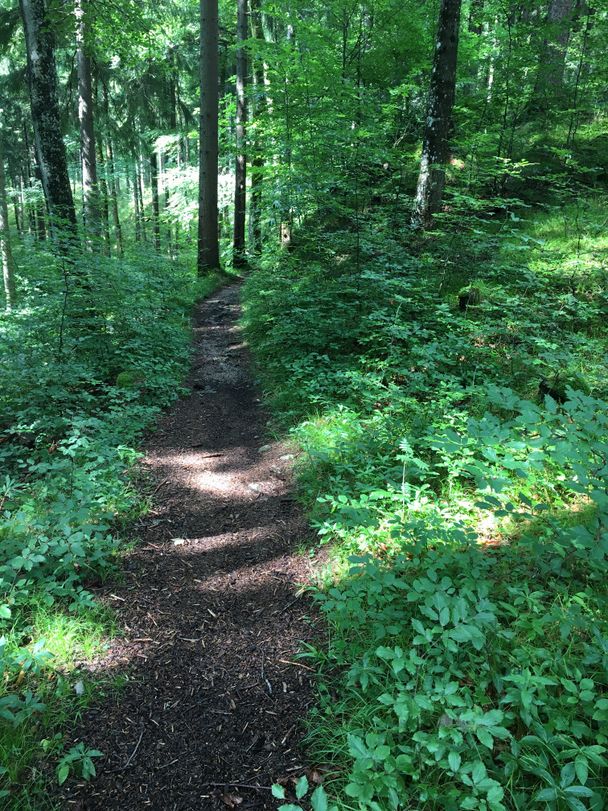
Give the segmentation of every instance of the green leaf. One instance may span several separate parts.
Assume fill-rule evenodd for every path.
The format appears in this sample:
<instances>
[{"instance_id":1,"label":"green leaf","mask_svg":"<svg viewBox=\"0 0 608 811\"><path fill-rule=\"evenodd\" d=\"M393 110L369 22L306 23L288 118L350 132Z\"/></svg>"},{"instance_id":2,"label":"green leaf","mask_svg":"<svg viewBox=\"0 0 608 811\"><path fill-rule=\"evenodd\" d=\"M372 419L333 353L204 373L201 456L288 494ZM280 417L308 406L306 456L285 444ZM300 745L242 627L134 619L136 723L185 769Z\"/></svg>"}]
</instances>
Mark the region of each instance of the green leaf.
<instances>
[{"instance_id":1,"label":"green leaf","mask_svg":"<svg viewBox=\"0 0 608 811\"><path fill-rule=\"evenodd\" d=\"M483 762L477 761L474 766L471 775L473 783L477 784L481 782L487 775L487 771L485 766Z\"/></svg>"},{"instance_id":2,"label":"green leaf","mask_svg":"<svg viewBox=\"0 0 608 811\"><path fill-rule=\"evenodd\" d=\"M297 781L295 789L296 797L298 800L303 798L308 792L309 785L307 777L303 774Z\"/></svg>"},{"instance_id":3,"label":"green leaf","mask_svg":"<svg viewBox=\"0 0 608 811\"><path fill-rule=\"evenodd\" d=\"M448 755L448 762L451 770L456 773L459 769L461 764L461 757L459 753L455 751L451 751Z\"/></svg>"},{"instance_id":4,"label":"green leaf","mask_svg":"<svg viewBox=\"0 0 608 811\"><path fill-rule=\"evenodd\" d=\"M311 803L313 811L328 811L328 799L327 795L323 786L318 786L313 793L311 797Z\"/></svg>"},{"instance_id":5,"label":"green leaf","mask_svg":"<svg viewBox=\"0 0 608 811\"><path fill-rule=\"evenodd\" d=\"M580 800L573 796L566 796L566 801L568 808L572 811L588 811L587 806Z\"/></svg>"},{"instance_id":6,"label":"green leaf","mask_svg":"<svg viewBox=\"0 0 608 811\"><path fill-rule=\"evenodd\" d=\"M589 769L588 768L588 762L586 758L581 755L577 755L575 759L575 767L576 775L581 785L583 785L587 782Z\"/></svg>"},{"instance_id":7,"label":"green leaf","mask_svg":"<svg viewBox=\"0 0 608 811\"><path fill-rule=\"evenodd\" d=\"M561 770L561 775L560 784L562 788L569 786L574 782L575 776L575 764L572 762L565 764Z\"/></svg>"},{"instance_id":8,"label":"green leaf","mask_svg":"<svg viewBox=\"0 0 608 811\"><path fill-rule=\"evenodd\" d=\"M348 734L348 740L349 748L352 755L357 758L369 758L370 754L363 742L358 736L352 734Z\"/></svg>"},{"instance_id":9,"label":"green leaf","mask_svg":"<svg viewBox=\"0 0 608 811\"><path fill-rule=\"evenodd\" d=\"M541 790L535 797L535 801L556 801L558 794L557 789L553 787L549 787Z\"/></svg>"},{"instance_id":10,"label":"green leaf","mask_svg":"<svg viewBox=\"0 0 608 811\"><path fill-rule=\"evenodd\" d=\"M278 784L273 784L271 790L272 796L279 799L285 799L286 795L286 791L284 787Z\"/></svg>"},{"instance_id":11,"label":"green leaf","mask_svg":"<svg viewBox=\"0 0 608 811\"><path fill-rule=\"evenodd\" d=\"M581 797L593 797L593 792L590 788L580 785L582 786L570 786L565 789L564 793L570 795Z\"/></svg>"},{"instance_id":12,"label":"green leaf","mask_svg":"<svg viewBox=\"0 0 608 811\"><path fill-rule=\"evenodd\" d=\"M59 785L63 785L67 779L69 775L70 771L70 765L64 763L64 764L60 765L57 771L57 777Z\"/></svg>"},{"instance_id":13,"label":"green leaf","mask_svg":"<svg viewBox=\"0 0 608 811\"><path fill-rule=\"evenodd\" d=\"M278 811L303 811L302 807L298 805L291 803L287 803L289 804L283 804L279 806Z\"/></svg>"},{"instance_id":14,"label":"green leaf","mask_svg":"<svg viewBox=\"0 0 608 811\"><path fill-rule=\"evenodd\" d=\"M486 796L487 802L491 804L495 804L499 803L503 800L504 796L504 791L502 787L498 785L493 785L488 791Z\"/></svg>"},{"instance_id":15,"label":"green leaf","mask_svg":"<svg viewBox=\"0 0 608 811\"><path fill-rule=\"evenodd\" d=\"M493 749L494 744L494 740L490 732L485 728L482 727L478 729L477 728L476 733L477 737L481 743L489 749Z\"/></svg>"}]
</instances>

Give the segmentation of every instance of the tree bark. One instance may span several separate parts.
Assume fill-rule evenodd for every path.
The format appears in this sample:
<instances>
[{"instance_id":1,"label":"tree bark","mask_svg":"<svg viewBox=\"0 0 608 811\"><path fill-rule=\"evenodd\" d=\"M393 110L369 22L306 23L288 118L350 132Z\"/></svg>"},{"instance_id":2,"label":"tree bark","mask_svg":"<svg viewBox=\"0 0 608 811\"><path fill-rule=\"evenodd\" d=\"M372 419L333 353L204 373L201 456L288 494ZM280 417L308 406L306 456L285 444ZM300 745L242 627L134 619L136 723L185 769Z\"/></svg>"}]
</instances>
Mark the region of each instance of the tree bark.
<instances>
[{"instance_id":1,"label":"tree bark","mask_svg":"<svg viewBox=\"0 0 608 811\"><path fill-rule=\"evenodd\" d=\"M484 7L484 0L471 0L469 9L468 28L469 32L480 36L483 32L483 25L482 18Z\"/></svg>"},{"instance_id":2,"label":"tree bark","mask_svg":"<svg viewBox=\"0 0 608 811\"><path fill-rule=\"evenodd\" d=\"M135 158L135 165L133 177L133 197L135 220L135 241L138 242L142 241L143 207L140 207L139 190L140 190L139 171L139 162L137 156Z\"/></svg>"},{"instance_id":3,"label":"tree bark","mask_svg":"<svg viewBox=\"0 0 608 811\"><path fill-rule=\"evenodd\" d=\"M34 131L37 160L40 169L42 184L53 229L59 231L66 229L73 236L76 230L76 216L68 172L65 145L62 137L60 112L57 94L57 76L54 49L54 38L46 14L44 0L20 0L20 5L25 35L31 108Z\"/></svg>"},{"instance_id":4,"label":"tree bark","mask_svg":"<svg viewBox=\"0 0 608 811\"><path fill-rule=\"evenodd\" d=\"M144 186L145 188L143 165L143 159L141 155L136 158L136 181L138 194L139 198L141 219L141 233L144 243L147 242L146 219L144 195Z\"/></svg>"},{"instance_id":5,"label":"tree bark","mask_svg":"<svg viewBox=\"0 0 608 811\"><path fill-rule=\"evenodd\" d=\"M117 180L112 141L109 138L106 143L106 147L107 167L109 175L110 199L111 210L118 254L121 258L123 254L123 243L122 230L119 213L118 202L118 194L119 192Z\"/></svg>"},{"instance_id":6,"label":"tree bark","mask_svg":"<svg viewBox=\"0 0 608 811\"><path fill-rule=\"evenodd\" d=\"M15 301L15 267L11 247L10 238L8 208L7 204L5 178L3 147L2 142L2 137L0 132L0 252L2 265L5 300L5 307L7 312L11 311Z\"/></svg>"},{"instance_id":7,"label":"tree bark","mask_svg":"<svg viewBox=\"0 0 608 811\"><path fill-rule=\"evenodd\" d=\"M218 26L218 0L201 0L200 7L201 34L200 39L200 146L198 243L198 270L201 275L220 266L218 224L218 43L219 39Z\"/></svg>"},{"instance_id":8,"label":"tree bark","mask_svg":"<svg viewBox=\"0 0 608 811\"><path fill-rule=\"evenodd\" d=\"M111 256L111 243L109 219L109 198L106 167L104 153L104 147L102 138L98 137L96 142L97 152L98 178L99 220L99 235L101 239L102 250L105 256Z\"/></svg>"},{"instance_id":9,"label":"tree bark","mask_svg":"<svg viewBox=\"0 0 608 811\"><path fill-rule=\"evenodd\" d=\"M449 156L449 140L455 96L456 76L461 0L442 0L439 15L439 22L430 83L430 89L419 176L412 220L412 226L425 228L431 226L433 214L440 210L445 180L445 169Z\"/></svg>"},{"instance_id":10,"label":"tree bark","mask_svg":"<svg viewBox=\"0 0 608 811\"><path fill-rule=\"evenodd\" d=\"M159 195L158 172L158 164L157 151L153 149L150 156L150 166L151 188L152 195L153 223L154 247L156 252L160 253L161 248L160 231L160 204Z\"/></svg>"},{"instance_id":11,"label":"tree bark","mask_svg":"<svg viewBox=\"0 0 608 811\"><path fill-rule=\"evenodd\" d=\"M547 110L561 90L563 86L566 56L573 21L575 14L575 0L552 0L549 7L545 24L547 29L547 35L543 41L539 57L538 71L533 96L533 108L540 110Z\"/></svg>"},{"instance_id":12,"label":"tree bark","mask_svg":"<svg viewBox=\"0 0 608 811\"><path fill-rule=\"evenodd\" d=\"M262 251L262 209L263 179L265 163L260 140L260 128L256 126L254 136L251 183L251 224L253 251L259 255ZM263 62L258 58L253 61L254 106L253 115L256 122L267 102L266 97L266 86ZM254 39L262 40L260 0L251 0L251 34Z\"/></svg>"},{"instance_id":13,"label":"tree bark","mask_svg":"<svg viewBox=\"0 0 608 811\"><path fill-rule=\"evenodd\" d=\"M247 99L246 95L247 83L248 61L244 43L248 37L248 15L247 0L237 0L237 40L239 44L236 59L236 160L235 185L233 263L236 268L246 266L245 245L246 199L246 139Z\"/></svg>"},{"instance_id":14,"label":"tree bark","mask_svg":"<svg viewBox=\"0 0 608 811\"><path fill-rule=\"evenodd\" d=\"M77 50L76 57L78 81L78 112L80 139L83 197L83 208L85 232L89 249L96 249L100 234L100 199L97 172L91 69L91 63L88 51L88 28L86 18L86 0L75 0L74 7L76 22L76 38Z\"/></svg>"}]
</instances>

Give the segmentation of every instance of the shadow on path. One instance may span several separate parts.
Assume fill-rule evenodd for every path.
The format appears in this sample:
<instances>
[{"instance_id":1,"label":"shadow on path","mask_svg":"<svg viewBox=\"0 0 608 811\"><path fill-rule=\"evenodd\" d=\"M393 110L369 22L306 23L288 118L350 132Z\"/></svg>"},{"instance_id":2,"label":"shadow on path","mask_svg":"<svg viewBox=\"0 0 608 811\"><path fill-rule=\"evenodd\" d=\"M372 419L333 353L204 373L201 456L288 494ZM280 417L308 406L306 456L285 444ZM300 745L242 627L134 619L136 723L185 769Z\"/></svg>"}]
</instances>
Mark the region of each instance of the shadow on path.
<instances>
[{"instance_id":1,"label":"shadow on path","mask_svg":"<svg viewBox=\"0 0 608 811\"><path fill-rule=\"evenodd\" d=\"M272 781L287 774L300 774L306 766L297 748L303 718L311 701L310 670L291 662L301 640L311 639L311 605L296 590L310 575L308 562L294 551L306 536L306 525L290 495L290 456L280 444L262 446L265 420L251 381L248 355L238 327L238 288L232 285L199 306L196 319L196 356L190 381L192 393L175 404L148 442L145 464L157 481L154 508L137 532L141 542L127 558L124 585L104 588L101 595L118 613L124 632L94 669L129 675L126 687L113 699L88 711L77 737L105 753L96 778L91 784L75 783L61 793L65 809L225 809L232 806L241 809L276 809L268 789Z\"/></svg>"}]
</instances>

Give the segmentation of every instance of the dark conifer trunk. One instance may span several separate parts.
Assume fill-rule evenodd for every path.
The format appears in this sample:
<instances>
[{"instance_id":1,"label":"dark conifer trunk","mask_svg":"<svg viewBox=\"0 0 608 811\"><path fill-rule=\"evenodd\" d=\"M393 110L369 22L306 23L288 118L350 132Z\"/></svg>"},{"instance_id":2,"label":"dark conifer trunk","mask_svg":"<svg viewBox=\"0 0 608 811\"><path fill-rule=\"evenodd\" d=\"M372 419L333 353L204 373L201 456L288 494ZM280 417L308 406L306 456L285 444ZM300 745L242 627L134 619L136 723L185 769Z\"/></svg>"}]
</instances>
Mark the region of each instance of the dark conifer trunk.
<instances>
[{"instance_id":1,"label":"dark conifer trunk","mask_svg":"<svg viewBox=\"0 0 608 811\"><path fill-rule=\"evenodd\" d=\"M218 268L220 263L218 227L218 4L217 0L201 0L200 75L200 155L199 188L198 251L198 271L202 274L211 269Z\"/></svg>"},{"instance_id":2,"label":"dark conifer trunk","mask_svg":"<svg viewBox=\"0 0 608 811\"><path fill-rule=\"evenodd\" d=\"M412 221L414 227L430 227L433 214L440 210L445 180L445 170L449 155L449 139L455 95L457 59L461 0L442 0L439 15L439 22L431 76L429 98L424 135L420 169Z\"/></svg>"},{"instance_id":3,"label":"dark conifer trunk","mask_svg":"<svg viewBox=\"0 0 608 811\"><path fill-rule=\"evenodd\" d=\"M260 254L262 250L262 195L263 191L264 157L260 140L260 129L256 126L254 138L251 181L251 226L253 249L256 254ZM266 89L263 62L257 57L252 64L252 73L254 88L254 107L253 111L254 119L258 118L267 104L265 91ZM251 0L251 34L254 39L262 39L260 0Z\"/></svg>"},{"instance_id":4,"label":"dark conifer trunk","mask_svg":"<svg viewBox=\"0 0 608 811\"><path fill-rule=\"evenodd\" d=\"M567 49L573 20L575 15L575 0L551 0L547 14L546 23L547 35L543 41L539 57L538 69L532 104L532 108L539 111L548 110L562 91Z\"/></svg>"},{"instance_id":5,"label":"dark conifer trunk","mask_svg":"<svg viewBox=\"0 0 608 811\"><path fill-rule=\"evenodd\" d=\"M15 267L11 248L5 177L3 148L2 141L2 134L0 131L0 260L2 265L4 293L5 297L5 307L7 311L11 310L15 300L15 280L14 275Z\"/></svg>"},{"instance_id":6,"label":"dark conifer trunk","mask_svg":"<svg viewBox=\"0 0 608 811\"><path fill-rule=\"evenodd\" d=\"M248 36L248 17L247 0L237 0L237 38L239 45L237 52L236 69L236 157L234 220L233 260L234 267L241 267L246 264L245 249L246 197L246 136L247 102L246 96L248 61L244 43Z\"/></svg>"},{"instance_id":7,"label":"dark conifer trunk","mask_svg":"<svg viewBox=\"0 0 608 811\"><path fill-rule=\"evenodd\" d=\"M57 94L57 76L54 51L54 38L46 14L44 0L20 0L20 4L25 34L31 107L37 159L52 226L56 231L61 226L74 234L76 229L76 216L67 167L66 151L62 136L60 111Z\"/></svg>"},{"instance_id":8,"label":"dark conifer trunk","mask_svg":"<svg viewBox=\"0 0 608 811\"><path fill-rule=\"evenodd\" d=\"M109 193L111 210L117 249L119 256L123 256L123 245L122 230L119 213L118 202L118 196L119 192L117 180L112 141L108 139L106 145L107 171L109 175Z\"/></svg>"},{"instance_id":9,"label":"dark conifer trunk","mask_svg":"<svg viewBox=\"0 0 608 811\"><path fill-rule=\"evenodd\" d=\"M78 113L80 136L84 220L87 243L90 248L95 248L100 235L100 211L99 188L97 175L96 146L94 126L93 100L90 58L88 52L86 12L86 0L75 0L76 36L77 51L76 56L78 80Z\"/></svg>"},{"instance_id":10,"label":"dark conifer trunk","mask_svg":"<svg viewBox=\"0 0 608 811\"><path fill-rule=\"evenodd\" d=\"M160 253L161 248L160 231L160 207L158 177L158 160L156 150L153 148L150 158L150 173L152 198L154 247L156 252Z\"/></svg>"},{"instance_id":11,"label":"dark conifer trunk","mask_svg":"<svg viewBox=\"0 0 608 811\"><path fill-rule=\"evenodd\" d=\"M108 256L111 255L111 243L109 219L109 197L106 168L102 138L98 136L97 143L97 163L99 168L98 189L99 219L100 225L99 230L104 254Z\"/></svg>"}]
</instances>

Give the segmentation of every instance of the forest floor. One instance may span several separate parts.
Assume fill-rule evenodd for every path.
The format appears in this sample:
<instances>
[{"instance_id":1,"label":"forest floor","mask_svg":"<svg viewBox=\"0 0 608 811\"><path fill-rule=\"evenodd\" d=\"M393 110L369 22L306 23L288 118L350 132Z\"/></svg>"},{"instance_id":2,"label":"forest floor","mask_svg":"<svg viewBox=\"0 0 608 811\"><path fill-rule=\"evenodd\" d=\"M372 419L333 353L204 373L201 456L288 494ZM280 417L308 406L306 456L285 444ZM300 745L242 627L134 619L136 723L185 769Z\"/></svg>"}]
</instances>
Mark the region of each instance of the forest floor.
<instances>
[{"instance_id":1,"label":"forest floor","mask_svg":"<svg viewBox=\"0 0 608 811\"><path fill-rule=\"evenodd\" d=\"M297 552L307 535L306 522L291 494L291 453L282 443L264 444L266 420L251 377L248 352L239 328L239 285L231 285L198 306L195 317L195 356L190 380L191 394L177 402L161 421L147 443L144 465L154 480L153 507L135 530L139 540L125 560L124 581L104 586L98 596L115 610L123 634L114 640L105 655L88 667L102 676L126 674L126 686L88 709L73 737L105 754L97 763L98 775L91 783L69 781L59 794L62 807L80 809L265 809L277 807L270 793L271 782L307 770L297 745L302 733L301 722L312 700L311 669L292 660L302 641L314 636L313 607L298 588L310 578L310 562Z\"/></svg>"}]
</instances>

